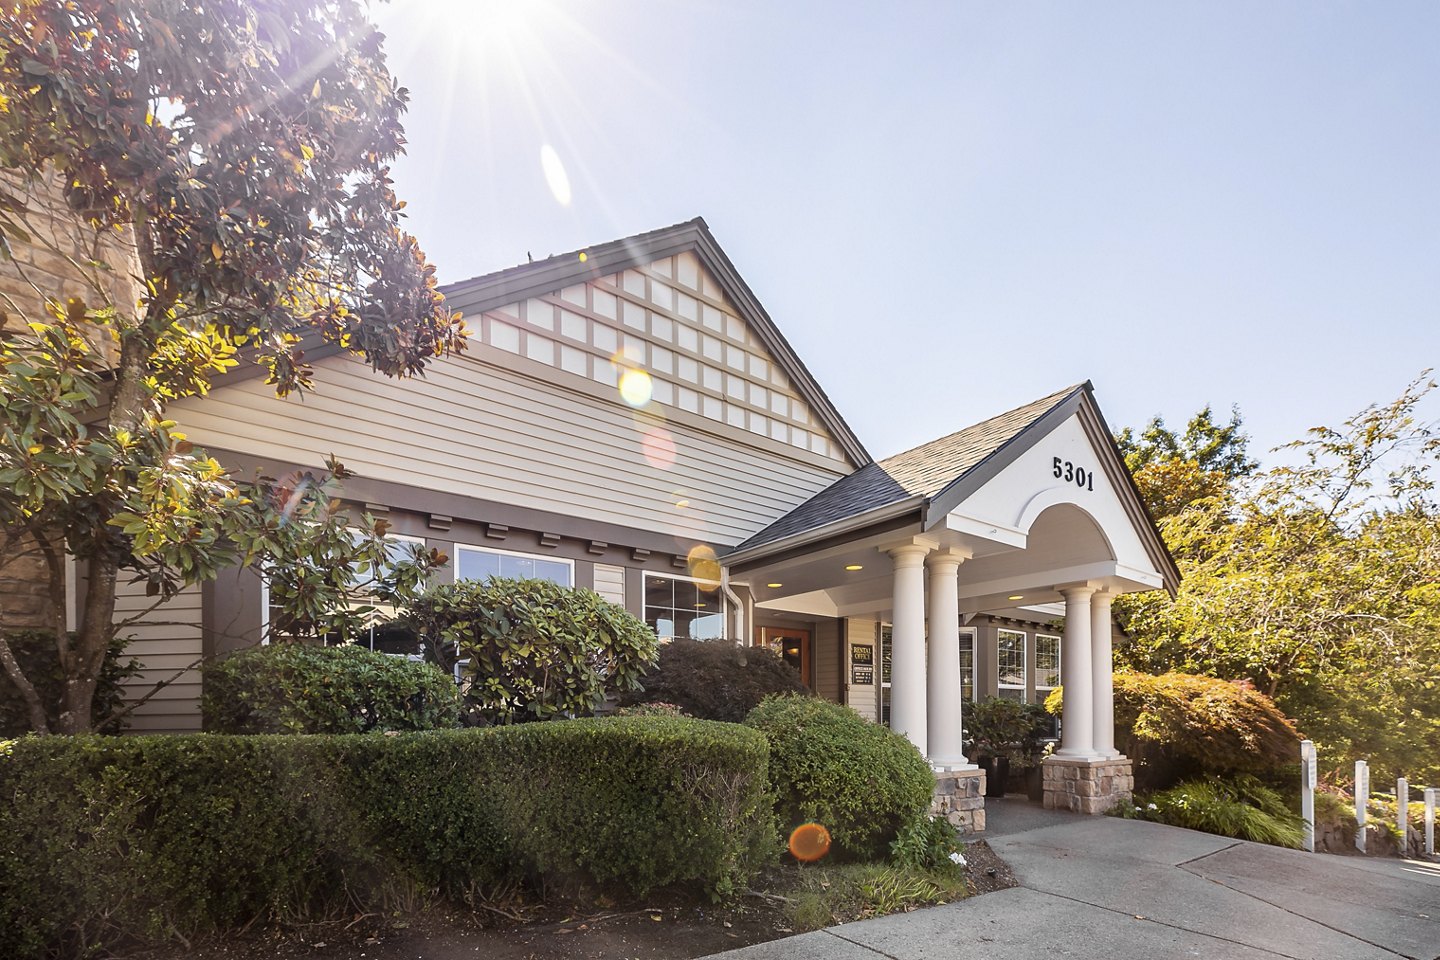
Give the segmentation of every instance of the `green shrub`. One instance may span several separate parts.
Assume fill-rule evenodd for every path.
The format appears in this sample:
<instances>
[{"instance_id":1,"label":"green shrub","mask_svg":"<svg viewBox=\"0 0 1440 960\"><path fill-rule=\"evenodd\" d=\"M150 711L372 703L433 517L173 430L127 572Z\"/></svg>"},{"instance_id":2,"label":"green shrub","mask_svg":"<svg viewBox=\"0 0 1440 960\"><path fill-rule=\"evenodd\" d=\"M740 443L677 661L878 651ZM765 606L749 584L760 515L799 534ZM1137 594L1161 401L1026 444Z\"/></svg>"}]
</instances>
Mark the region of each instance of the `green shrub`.
<instances>
[{"instance_id":1,"label":"green shrub","mask_svg":"<svg viewBox=\"0 0 1440 960\"><path fill-rule=\"evenodd\" d=\"M903 827L890 847L892 860L897 864L912 870L941 874L960 873L965 862L963 856L964 846L956 829L946 818L930 814L922 814Z\"/></svg>"},{"instance_id":2,"label":"green shrub","mask_svg":"<svg viewBox=\"0 0 1440 960\"><path fill-rule=\"evenodd\" d=\"M0 956L17 958L104 949L128 938L155 941L230 931L257 921L322 919L359 912L388 912L436 893L459 900L479 887L528 878L552 887L585 883L624 897L672 884L694 885L719 895L739 888L778 850L766 776L765 738L743 727L674 718L607 718L478 730L435 731L377 736L25 737L0 753Z\"/></svg>"},{"instance_id":3,"label":"green shrub","mask_svg":"<svg viewBox=\"0 0 1440 960\"><path fill-rule=\"evenodd\" d=\"M689 715L708 719L739 723L767 696L807 692L797 670L774 651L761 647L743 646L727 640L700 641L677 639L661 647L656 668L643 679L644 689L626 700L658 700L676 704Z\"/></svg>"},{"instance_id":4,"label":"green shrub","mask_svg":"<svg viewBox=\"0 0 1440 960\"><path fill-rule=\"evenodd\" d=\"M1040 761L1044 741L1049 737L1053 726L1053 719L1042 704L1029 704L1009 698L991 697L967 706L963 712L967 738L973 742L974 757L1005 756L1017 767L1032 766Z\"/></svg>"},{"instance_id":5,"label":"green shrub","mask_svg":"<svg viewBox=\"0 0 1440 960\"><path fill-rule=\"evenodd\" d=\"M1281 796L1252 777L1237 777L1229 779L1212 778L1185 782L1166 790L1140 796L1131 806L1122 806L1118 812L1123 816L1193 829L1224 836L1297 849L1303 841L1304 821L1288 808Z\"/></svg>"},{"instance_id":6,"label":"green shrub","mask_svg":"<svg viewBox=\"0 0 1440 960\"><path fill-rule=\"evenodd\" d=\"M658 641L653 630L622 607L608 602L591 590L565 588L546 580L493 578L482 582L467 581L433 587L408 608L405 618L427 642L427 649L444 665L457 649L465 680L462 689L468 720L497 724L589 715L608 698L639 689L640 677L655 661Z\"/></svg>"},{"instance_id":7,"label":"green shrub","mask_svg":"<svg viewBox=\"0 0 1440 960\"><path fill-rule=\"evenodd\" d=\"M33 630L11 630L5 632L5 638L24 674L35 687L45 707L52 730L57 724L64 674L60 666L53 633ZM129 638L118 638L111 643L103 662L92 702L92 716L98 721L110 716L121 707L123 700L122 683L142 669L137 661L122 654ZM29 710L19 690L4 671L0 669L0 736L18 736L31 730ZM102 725L100 732L115 733L124 727L122 718Z\"/></svg>"},{"instance_id":8,"label":"green shrub","mask_svg":"<svg viewBox=\"0 0 1440 960\"><path fill-rule=\"evenodd\" d=\"M1174 672L1158 676L1131 672L1114 674L1116 746L1134 761L1137 786L1153 789L1167 787L1179 781L1210 775L1252 774L1266 776L1298 764L1300 736L1292 723L1271 699L1248 684ZM1063 689L1055 689L1044 704L1053 714L1062 711Z\"/></svg>"},{"instance_id":9,"label":"green shrub","mask_svg":"<svg viewBox=\"0 0 1440 960\"><path fill-rule=\"evenodd\" d=\"M206 730L217 733L364 733L374 731L424 730L457 726L459 718L459 700L454 680L433 666L351 645L320 647L286 642L242 650L205 667L202 709Z\"/></svg>"},{"instance_id":10,"label":"green shrub","mask_svg":"<svg viewBox=\"0 0 1440 960\"><path fill-rule=\"evenodd\" d=\"M934 789L934 776L926 760L907 739L863 718L849 708L809 696L790 695L766 699L749 714L744 723L763 732L770 746L770 770L781 826L787 830L807 821L825 825L838 852L857 858L881 858L902 827L929 809Z\"/></svg>"}]
</instances>

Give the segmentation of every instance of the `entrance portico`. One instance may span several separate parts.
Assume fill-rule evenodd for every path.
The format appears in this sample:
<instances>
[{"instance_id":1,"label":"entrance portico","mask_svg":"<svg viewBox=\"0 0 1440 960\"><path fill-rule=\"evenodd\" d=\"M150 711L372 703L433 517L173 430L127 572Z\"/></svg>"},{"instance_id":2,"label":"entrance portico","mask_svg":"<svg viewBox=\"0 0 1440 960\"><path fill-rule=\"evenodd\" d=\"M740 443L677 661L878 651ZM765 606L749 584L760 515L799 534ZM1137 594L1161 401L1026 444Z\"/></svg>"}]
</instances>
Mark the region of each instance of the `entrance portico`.
<instances>
[{"instance_id":1,"label":"entrance portico","mask_svg":"<svg viewBox=\"0 0 1440 960\"><path fill-rule=\"evenodd\" d=\"M1053 759L1062 781L1083 781L1090 766L1105 765L1111 790L1127 788L1128 763L1114 747L1111 671L1111 602L1122 593L1174 587L1179 577L1136 492L1086 383L868 467L831 486L724 557L732 583L746 591L753 616L833 619L843 625L842 644L877 644L882 651L873 672L845 653L840 662L844 700L859 709L878 703L874 716L883 720L888 679L889 724L919 747L939 773L976 770L964 753L963 640L977 618L1011 617L1040 623L1064 620L1058 655L1065 693L1060 746ZM1046 802L1078 809L1098 806L1093 787L1076 787L1073 795L1090 798L1082 805L1058 794ZM889 624L889 671L884 670L882 625ZM970 639L971 670L979 652Z\"/></svg>"}]
</instances>

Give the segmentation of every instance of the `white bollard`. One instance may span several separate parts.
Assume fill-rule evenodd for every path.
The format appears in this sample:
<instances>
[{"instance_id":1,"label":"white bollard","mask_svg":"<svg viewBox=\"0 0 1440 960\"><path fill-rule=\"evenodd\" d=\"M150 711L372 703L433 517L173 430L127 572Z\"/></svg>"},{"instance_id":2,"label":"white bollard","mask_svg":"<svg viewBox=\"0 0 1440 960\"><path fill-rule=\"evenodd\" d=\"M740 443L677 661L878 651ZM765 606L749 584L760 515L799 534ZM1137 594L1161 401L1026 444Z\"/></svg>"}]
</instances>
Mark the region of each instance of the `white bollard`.
<instances>
[{"instance_id":1,"label":"white bollard","mask_svg":"<svg viewBox=\"0 0 1440 960\"><path fill-rule=\"evenodd\" d=\"M1314 805L1314 793L1317 782L1316 751L1312 741L1304 740L1301 744L1301 798L1302 816L1304 820L1304 829L1303 850L1314 853L1315 822Z\"/></svg>"},{"instance_id":2,"label":"white bollard","mask_svg":"<svg viewBox=\"0 0 1440 960\"><path fill-rule=\"evenodd\" d=\"M1409 855L1408 836L1408 816L1409 790L1407 778L1402 777L1397 779L1396 794L1397 813L1396 823L1400 839L1400 856L1407 859Z\"/></svg>"},{"instance_id":3,"label":"white bollard","mask_svg":"<svg viewBox=\"0 0 1440 960\"><path fill-rule=\"evenodd\" d=\"M1435 853L1435 839L1434 834L1437 793L1436 788L1425 788L1424 793L1424 799L1425 807L1424 811L1425 823L1424 833L1425 833L1424 847L1426 855L1433 857Z\"/></svg>"},{"instance_id":4,"label":"white bollard","mask_svg":"<svg viewBox=\"0 0 1440 960\"><path fill-rule=\"evenodd\" d=\"M1355 764L1354 799L1355 803L1357 828L1355 844L1358 851L1362 853L1366 852L1366 833L1367 813L1369 794L1369 780L1368 761L1358 759Z\"/></svg>"}]
</instances>

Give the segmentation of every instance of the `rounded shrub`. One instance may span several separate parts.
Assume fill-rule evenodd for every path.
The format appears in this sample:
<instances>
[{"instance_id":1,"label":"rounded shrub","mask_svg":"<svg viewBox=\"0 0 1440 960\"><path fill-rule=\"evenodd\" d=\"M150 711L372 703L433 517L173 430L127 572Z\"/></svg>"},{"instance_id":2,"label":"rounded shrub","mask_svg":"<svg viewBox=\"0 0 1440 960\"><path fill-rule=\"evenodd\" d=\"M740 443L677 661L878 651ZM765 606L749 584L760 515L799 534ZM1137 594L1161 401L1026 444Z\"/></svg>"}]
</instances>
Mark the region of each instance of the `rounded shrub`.
<instances>
[{"instance_id":1,"label":"rounded shrub","mask_svg":"<svg viewBox=\"0 0 1440 960\"><path fill-rule=\"evenodd\" d=\"M1114 675L1115 745L1134 761L1137 786L1156 790L1190 778L1239 774L1270 775L1295 765L1301 738L1294 725L1273 700L1246 683L1175 672L1158 675L1120 671ZM1045 707L1055 714L1063 710L1063 688L1057 688L1047 699Z\"/></svg>"},{"instance_id":2,"label":"rounded shrub","mask_svg":"<svg viewBox=\"0 0 1440 960\"><path fill-rule=\"evenodd\" d=\"M688 715L707 719L739 723L767 696L807 692L797 671L777 653L766 648L742 646L727 640L702 641L677 639L661 647L655 669L643 679L644 689L628 697L626 702L659 701L675 704Z\"/></svg>"},{"instance_id":3,"label":"rounded shrub","mask_svg":"<svg viewBox=\"0 0 1440 960\"><path fill-rule=\"evenodd\" d=\"M458 658L464 680L461 686L468 722L498 724L589 715L608 698L638 689L642 674L655 663L658 640L647 624L590 590L566 588L545 580L492 578L482 582L466 581L433 587L409 606L404 619L424 638L433 655Z\"/></svg>"},{"instance_id":4,"label":"rounded shrub","mask_svg":"<svg viewBox=\"0 0 1440 960\"><path fill-rule=\"evenodd\" d=\"M787 830L807 821L825 825L837 850L851 857L881 859L900 830L930 808L935 780L927 761L906 738L863 718L848 707L808 696L787 695L767 699L750 712L744 723L764 733L770 749L770 771L781 826Z\"/></svg>"},{"instance_id":5,"label":"rounded shrub","mask_svg":"<svg viewBox=\"0 0 1440 960\"><path fill-rule=\"evenodd\" d=\"M455 727L459 721L459 696L453 679L432 665L349 645L322 647L286 643L250 648L233 654L205 668L202 708L206 730L214 733L255 734L296 733L365 733L373 731L408 731Z\"/></svg>"}]
</instances>

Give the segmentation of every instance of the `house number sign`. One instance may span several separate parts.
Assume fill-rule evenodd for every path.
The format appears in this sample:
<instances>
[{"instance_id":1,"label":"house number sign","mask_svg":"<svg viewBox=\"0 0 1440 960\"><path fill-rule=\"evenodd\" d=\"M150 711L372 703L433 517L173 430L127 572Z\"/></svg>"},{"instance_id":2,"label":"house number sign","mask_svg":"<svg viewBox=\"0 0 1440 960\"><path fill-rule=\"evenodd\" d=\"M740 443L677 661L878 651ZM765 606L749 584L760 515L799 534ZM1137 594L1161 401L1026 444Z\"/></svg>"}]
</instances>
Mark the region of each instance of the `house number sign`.
<instances>
[{"instance_id":1,"label":"house number sign","mask_svg":"<svg viewBox=\"0 0 1440 960\"><path fill-rule=\"evenodd\" d=\"M1093 492L1093 471L1074 464L1057 456L1053 458L1052 471L1054 478L1063 480L1068 483L1074 483L1077 487Z\"/></svg>"}]
</instances>

